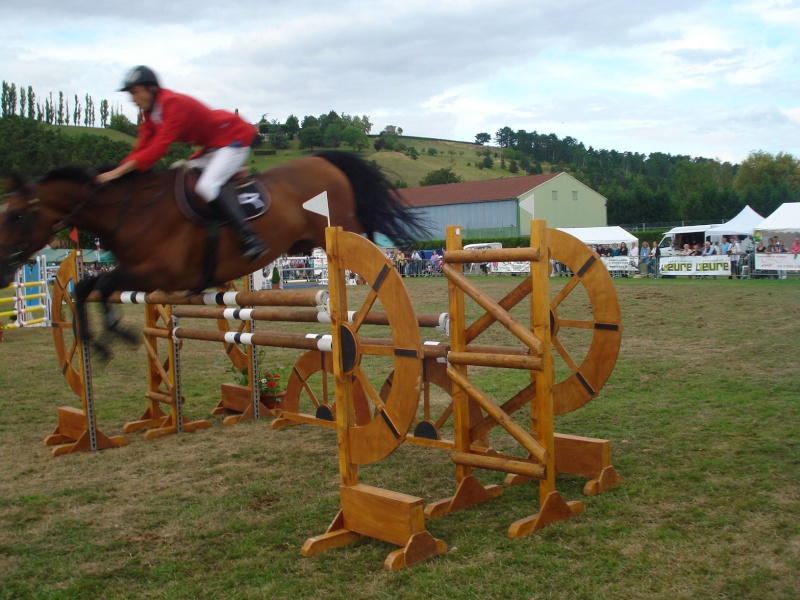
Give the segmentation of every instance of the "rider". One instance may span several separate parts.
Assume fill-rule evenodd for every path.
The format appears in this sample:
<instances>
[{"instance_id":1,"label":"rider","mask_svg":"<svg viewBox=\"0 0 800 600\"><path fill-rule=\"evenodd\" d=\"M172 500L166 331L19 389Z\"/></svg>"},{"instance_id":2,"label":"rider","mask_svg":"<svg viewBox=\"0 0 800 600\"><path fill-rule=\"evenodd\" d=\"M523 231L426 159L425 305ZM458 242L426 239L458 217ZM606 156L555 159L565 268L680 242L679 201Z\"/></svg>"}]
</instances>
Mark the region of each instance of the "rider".
<instances>
[{"instance_id":1,"label":"rider","mask_svg":"<svg viewBox=\"0 0 800 600\"><path fill-rule=\"evenodd\" d=\"M162 88L154 71L147 66L136 66L128 73L120 91L129 92L142 113L138 136L132 152L114 169L97 176L97 183L103 184L135 170L143 172L151 168L167 151L172 142L185 142L203 146L188 161L188 166L202 167L203 171L197 182L195 190L206 202L213 204L227 221L231 223L238 236L244 258L250 262L255 261L268 251L262 240L256 236L248 224L235 192L225 184L247 160L250 150L250 145L256 134L255 128L235 114L220 110L212 110L193 98Z\"/></svg>"}]
</instances>

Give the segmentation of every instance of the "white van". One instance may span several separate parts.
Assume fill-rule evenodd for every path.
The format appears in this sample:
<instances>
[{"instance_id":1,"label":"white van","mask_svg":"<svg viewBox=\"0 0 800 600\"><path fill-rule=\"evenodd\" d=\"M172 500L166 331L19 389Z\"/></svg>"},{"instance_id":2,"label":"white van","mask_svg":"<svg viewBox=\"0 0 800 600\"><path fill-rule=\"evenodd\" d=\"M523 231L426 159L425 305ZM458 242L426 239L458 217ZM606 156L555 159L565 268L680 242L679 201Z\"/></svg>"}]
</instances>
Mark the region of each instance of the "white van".
<instances>
[{"instance_id":1,"label":"white van","mask_svg":"<svg viewBox=\"0 0 800 600\"><path fill-rule=\"evenodd\" d=\"M659 244L660 252L661 256L675 256L682 251L684 244L689 244L693 247L697 243L702 247L707 238L713 243L722 241L722 235L712 233L712 228L717 227L719 224L708 224L706 225L686 226L676 227L665 233Z\"/></svg>"},{"instance_id":2,"label":"white van","mask_svg":"<svg viewBox=\"0 0 800 600\"><path fill-rule=\"evenodd\" d=\"M494 249L500 249L503 247L501 242L489 242L487 243L476 243L464 245L462 249L467 250ZM469 263L466 267L467 272L470 273L484 274L488 275L491 267L491 263Z\"/></svg>"}]
</instances>

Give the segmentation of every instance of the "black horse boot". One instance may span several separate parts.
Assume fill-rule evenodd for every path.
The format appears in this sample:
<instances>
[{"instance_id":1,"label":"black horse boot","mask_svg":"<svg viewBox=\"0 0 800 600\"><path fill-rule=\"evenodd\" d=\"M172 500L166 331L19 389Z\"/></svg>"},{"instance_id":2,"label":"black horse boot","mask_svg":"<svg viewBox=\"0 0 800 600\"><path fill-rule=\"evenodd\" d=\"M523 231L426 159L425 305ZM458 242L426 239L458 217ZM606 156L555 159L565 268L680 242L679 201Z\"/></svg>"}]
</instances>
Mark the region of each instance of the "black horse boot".
<instances>
[{"instance_id":1,"label":"black horse boot","mask_svg":"<svg viewBox=\"0 0 800 600\"><path fill-rule=\"evenodd\" d=\"M252 229L245 219L245 214L238 201L236 192L223 185L217 198L214 202L214 206L227 222L231 224L237 234L244 258L249 262L254 262L263 256L269 249L259 237L255 235Z\"/></svg>"}]
</instances>

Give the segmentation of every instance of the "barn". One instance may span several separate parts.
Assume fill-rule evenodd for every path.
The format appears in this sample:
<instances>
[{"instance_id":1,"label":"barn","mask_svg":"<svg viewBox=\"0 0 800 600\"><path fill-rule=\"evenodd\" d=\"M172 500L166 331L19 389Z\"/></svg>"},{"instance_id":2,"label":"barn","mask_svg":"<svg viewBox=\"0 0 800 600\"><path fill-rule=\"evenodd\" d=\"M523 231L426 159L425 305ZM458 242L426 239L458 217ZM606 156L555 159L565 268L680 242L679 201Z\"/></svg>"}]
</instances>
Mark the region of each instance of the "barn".
<instances>
[{"instance_id":1,"label":"barn","mask_svg":"<svg viewBox=\"0 0 800 600\"><path fill-rule=\"evenodd\" d=\"M447 225L461 225L464 229L464 238L521 236L530 234L530 218L545 219L550 227L594 227L607 225L606 198L568 174L562 172L509 178L400 189L403 200L431 224L431 239L443 239ZM520 201L526 206L533 205L533 214L520 207Z\"/></svg>"}]
</instances>

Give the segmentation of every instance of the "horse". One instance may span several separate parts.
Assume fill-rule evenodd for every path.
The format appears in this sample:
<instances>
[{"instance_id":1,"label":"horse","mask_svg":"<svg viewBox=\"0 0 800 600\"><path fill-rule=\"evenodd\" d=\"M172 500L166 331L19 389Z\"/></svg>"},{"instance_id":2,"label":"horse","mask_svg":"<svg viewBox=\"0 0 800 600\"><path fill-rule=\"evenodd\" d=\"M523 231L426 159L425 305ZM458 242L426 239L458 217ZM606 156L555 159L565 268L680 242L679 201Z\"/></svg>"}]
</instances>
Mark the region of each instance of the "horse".
<instances>
[{"instance_id":1,"label":"horse","mask_svg":"<svg viewBox=\"0 0 800 600\"><path fill-rule=\"evenodd\" d=\"M15 271L59 231L74 227L87 230L100 237L119 263L112 271L83 279L75 290L76 312L81 336L91 340L85 303L93 289L99 291L108 331L126 337L107 299L115 291L196 291L235 279L268 265L284 253L295 254L325 246L326 216L303 209L303 203L327 191L331 225L373 238L378 231L403 246L425 235L425 222L403 203L395 188L375 166L351 153L326 151L308 157L297 159L256 174L271 196L270 210L250 222L255 233L260 236L270 250L256 262L248 263L242 258L236 236L228 226L218 232L214 264L208 264L208 227L188 219L176 204L176 171L133 173L102 186L95 185L93 171L74 167L60 167L31 182L16 177L8 181L0 219L0 289L12 282ZM105 354L109 350L102 344L98 349Z\"/></svg>"}]
</instances>

